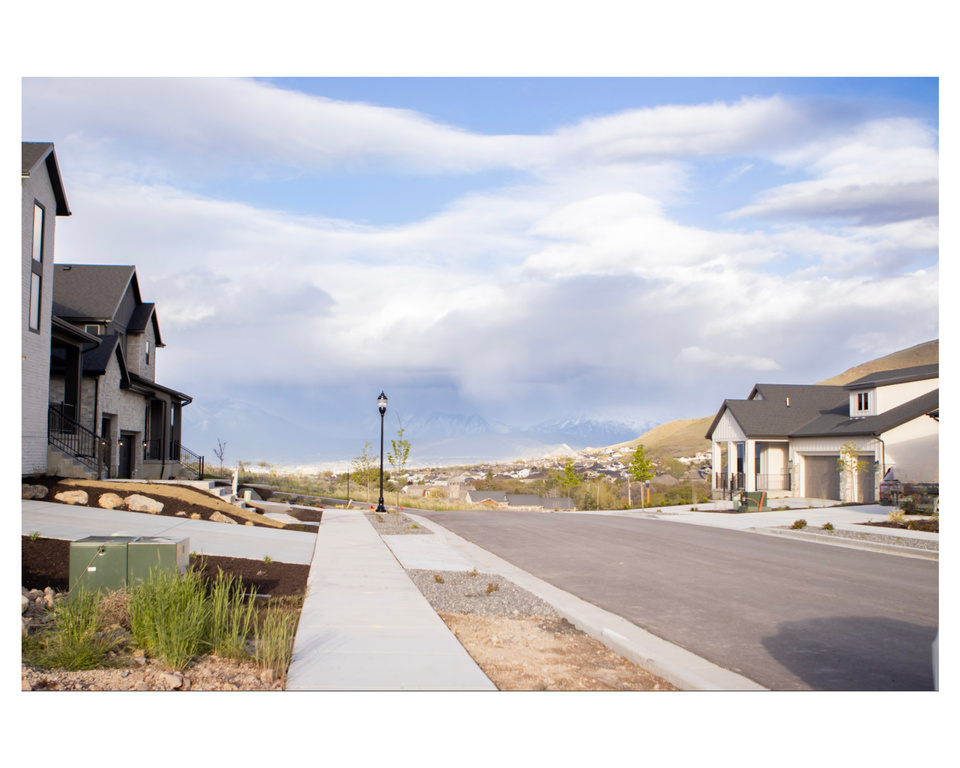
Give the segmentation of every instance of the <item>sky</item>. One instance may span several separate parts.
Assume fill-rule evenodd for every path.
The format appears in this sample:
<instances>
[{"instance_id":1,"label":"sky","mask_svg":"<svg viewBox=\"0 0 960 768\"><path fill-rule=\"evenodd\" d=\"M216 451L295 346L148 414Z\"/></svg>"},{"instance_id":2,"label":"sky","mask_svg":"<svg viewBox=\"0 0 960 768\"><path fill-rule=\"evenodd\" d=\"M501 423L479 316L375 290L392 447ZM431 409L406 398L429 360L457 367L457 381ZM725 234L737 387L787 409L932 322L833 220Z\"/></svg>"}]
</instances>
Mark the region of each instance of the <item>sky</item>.
<instances>
[{"instance_id":1,"label":"sky","mask_svg":"<svg viewBox=\"0 0 960 768\"><path fill-rule=\"evenodd\" d=\"M937 79L757 78L23 78L22 136L55 143L73 216L58 221L57 260L62 263L135 264L145 300L156 302L165 347L158 355L158 381L204 400L237 400L322 429L347 431L378 417L374 401L383 390L404 419L435 413L474 415L520 427L573 416L641 423L710 415L726 397L744 397L755 382L813 383L861 362L938 337L939 88Z\"/></svg>"}]
</instances>

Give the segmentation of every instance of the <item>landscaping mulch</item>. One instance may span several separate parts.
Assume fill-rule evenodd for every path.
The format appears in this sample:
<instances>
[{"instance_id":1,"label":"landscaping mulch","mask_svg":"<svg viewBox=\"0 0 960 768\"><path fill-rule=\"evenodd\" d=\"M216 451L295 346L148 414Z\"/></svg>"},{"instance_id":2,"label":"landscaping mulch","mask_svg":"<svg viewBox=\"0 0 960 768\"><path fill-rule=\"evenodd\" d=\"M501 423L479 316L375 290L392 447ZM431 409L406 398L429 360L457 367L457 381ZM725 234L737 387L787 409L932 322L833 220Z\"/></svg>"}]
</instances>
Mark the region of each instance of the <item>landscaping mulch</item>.
<instances>
[{"instance_id":1,"label":"landscaping mulch","mask_svg":"<svg viewBox=\"0 0 960 768\"><path fill-rule=\"evenodd\" d=\"M245 588L262 596L279 597L301 595L305 592L310 565L203 555L191 557L191 564L209 579L215 578L219 569L240 578ZM67 591L69 578L69 559L70 541L22 536L22 588L44 590L47 586L59 592Z\"/></svg>"}]
</instances>

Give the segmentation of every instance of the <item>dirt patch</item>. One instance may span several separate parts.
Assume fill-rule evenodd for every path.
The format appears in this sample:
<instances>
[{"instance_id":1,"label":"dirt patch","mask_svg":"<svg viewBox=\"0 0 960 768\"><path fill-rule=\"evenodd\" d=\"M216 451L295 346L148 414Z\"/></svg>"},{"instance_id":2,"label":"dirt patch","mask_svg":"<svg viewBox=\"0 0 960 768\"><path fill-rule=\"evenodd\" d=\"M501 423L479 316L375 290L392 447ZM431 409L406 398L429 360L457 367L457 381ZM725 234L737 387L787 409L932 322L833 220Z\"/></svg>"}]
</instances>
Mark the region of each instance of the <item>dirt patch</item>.
<instances>
[{"instance_id":1,"label":"dirt patch","mask_svg":"<svg viewBox=\"0 0 960 768\"><path fill-rule=\"evenodd\" d=\"M529 618L511 619L488 616L441 613L440 616L491 681L502 691L592 691L611 690L634 691L678 690L675 686L621 657L565 620L553 618Z\"/></svg>"},{"instance_id":2,"label":"dirt patch","mask_svg":"<svg viewBox=\"0 0 960 768\"><path fill-rule=\"evenodd\" d=\"M183 516L206 520L218 512L240 524L249 524L260 527L314 531L314 528L290 526L263 516L263 508L243 509L195 488L165 484L95 481L77 479L42 477L23 481L33 485L41 485L47 488L48 492L44 500L53 501L58 492L83 489L88 495L88 503L83 506L98 507L101 494L114 493L124 498L132 494L139 494L163 503L162 516ZM149 514L145 513L130 512L130 514Z\"/></svg>"}]
</instances>

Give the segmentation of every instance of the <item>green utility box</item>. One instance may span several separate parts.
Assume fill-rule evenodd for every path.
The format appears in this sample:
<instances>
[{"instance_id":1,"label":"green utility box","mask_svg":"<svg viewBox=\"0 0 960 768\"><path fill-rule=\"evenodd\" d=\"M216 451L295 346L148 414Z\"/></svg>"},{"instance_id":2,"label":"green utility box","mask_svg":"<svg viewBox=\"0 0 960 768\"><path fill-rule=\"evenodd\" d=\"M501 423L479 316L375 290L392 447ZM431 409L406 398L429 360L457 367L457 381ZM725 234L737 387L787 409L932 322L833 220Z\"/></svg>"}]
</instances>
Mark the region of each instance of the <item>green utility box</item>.
<instances>
[{"instance_id":1,"label":"green utility box","mask_svg":"<svg viewBox=\"0 0 960 768\"><path fill-rule=\"evenodd\" d=\"M173 570L182 575L189 565L189 539L174 540L165 538L149 537L141 537L127 544L127 566L126 583L133 588L148 577L152 569Z\"/></svg>"},{"instance_id":2,"label":"green utility box","mask_svg":"<svg viewBox=\"0 0 960 768\"><path fill-rule=\"evenodd\" d=\"M754 512L763 510L766 499L766 492L742 492L740 495L740 504L737 510L739 512Z\"/></svg>"},{"instance_id":3,"label":"green utility box","mask_svg":"<svg viewBox=\"0 0 960 768\"><path fill-rule=\"evenodd\" d=\"M189 539L178 540L150 537L118 536L94 536L71 542L70 549L69 587L71 593L79 585L91 591L115 590L140 583L149 576L150 570L158 567L184 573L189 563Z\"/></svg>"}]
</instances>

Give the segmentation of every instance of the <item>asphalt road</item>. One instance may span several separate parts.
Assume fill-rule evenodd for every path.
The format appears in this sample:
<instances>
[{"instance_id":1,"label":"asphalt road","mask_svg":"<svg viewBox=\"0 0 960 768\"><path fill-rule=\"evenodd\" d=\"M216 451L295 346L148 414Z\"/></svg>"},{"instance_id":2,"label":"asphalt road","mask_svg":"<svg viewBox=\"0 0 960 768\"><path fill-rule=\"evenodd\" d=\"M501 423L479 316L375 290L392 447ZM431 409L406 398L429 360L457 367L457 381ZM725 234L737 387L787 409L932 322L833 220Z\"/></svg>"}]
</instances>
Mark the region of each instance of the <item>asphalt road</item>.
<instances>
[{"instance_id":1,"label":"asphalt road","mask_svg":"<svg viewBox=\"0 0 960 768\"><path fill-rule=\"evenodd\" d=\"M609 516L488 511L478 512L433 512L417 510L419 514L555 586L622 617L653 634L774 690L933 690L931 648L938 626L938 562L743 532L663 521Z\"/></svg>"}]
</instances>

